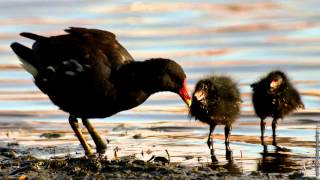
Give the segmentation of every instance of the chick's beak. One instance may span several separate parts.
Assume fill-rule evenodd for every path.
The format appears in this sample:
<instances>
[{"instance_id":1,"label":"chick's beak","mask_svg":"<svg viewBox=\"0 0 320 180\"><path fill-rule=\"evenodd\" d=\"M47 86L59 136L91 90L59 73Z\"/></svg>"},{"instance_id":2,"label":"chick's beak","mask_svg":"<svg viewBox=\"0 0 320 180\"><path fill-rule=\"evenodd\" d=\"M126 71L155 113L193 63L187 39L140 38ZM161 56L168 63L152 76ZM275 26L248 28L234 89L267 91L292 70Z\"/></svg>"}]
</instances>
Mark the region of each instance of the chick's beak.
<instances>
[{"instance_id":1,"label":"chick's beak","mask_svg":"<svg viewBox=\"0 0 320 180\"><path fill-rule=\"evenodd\" d=\"M191 99L188 93L187 86L186 88L186 83L184 83L183 87L179 90L179 94L180 96L187 105L189 108L191 105Z\"/></svg>"},{"instance_id":2,"label":"chick's beak","mask_svg":"<svg viewBox=\"0 0 320 180\"><path fill-rule=\"evenodd\" d=\"M206 93L202 90L198 90L200 91L196 91L194 94L194 97L199 101L201 101L206 98Z\"/></svg>"},{"instance_id":3,"label":"chick's beak","mask_svg":"<svg viewBox=\"0 0 320 180\"><path fill-rule=\"evenodd\" d=\"M272 88L276 88L278 84L276 81L272 81L270 84L271 89Z\"/></svg>"}]
</instances>

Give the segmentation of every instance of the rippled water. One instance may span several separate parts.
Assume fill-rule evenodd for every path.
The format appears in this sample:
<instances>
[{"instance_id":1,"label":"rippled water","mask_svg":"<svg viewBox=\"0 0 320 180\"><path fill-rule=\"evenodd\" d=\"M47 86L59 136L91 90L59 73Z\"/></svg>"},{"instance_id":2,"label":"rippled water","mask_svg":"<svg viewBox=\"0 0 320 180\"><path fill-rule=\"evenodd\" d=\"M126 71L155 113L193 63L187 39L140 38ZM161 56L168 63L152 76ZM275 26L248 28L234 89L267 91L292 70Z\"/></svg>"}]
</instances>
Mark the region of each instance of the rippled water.
<instances>
[{"instance_id":1,"label":"rippled water","mask_svg":"<svg viewBox=\"0 0 320 180\"><path fill-rule=\"evenodd\" d=\"M240 150L251 158L237 160L243 165L236 164L242 169L250 171L255 170L265 171L264 167L271 166L274 162L279 165L279 160L290 169L293 166L291 162L302 157L306 161L299 161L298 165L308 164L314 155L314 125L319 118L320 101L319 96L320 82L319 78L320 62L318 58L320 54L320 14L316 0L302 1L288 1L284 0L276 1L214 1L210 0L144 1L135 2L130 0L118 1L44 1L36 0L28 1L14 0L0 2L0 122L34 122L38 121L53 122L66 122L67 115L54 106L35 86L32 82L31 76L22 70L16 57L9 47L10 42L17 41L31 45L31 41L18 36L19 32L26 31L48 35L54 35L63 33L63 29L72 26L80 26L104 29L114 32L121 43L126 47L136 60L142 60L154 57L161 57L174 59L182 65L188 75L188 85L191 92L198 79L212 73L226 74L231 76L240 84L243 102L242 116L233 129L230 148ZM282 69L287 73L301 93L307 109L280 122L278 133L284 144L291 148L291 153L280 157L270 153L273 159L265 162L258 142L250 141L250 137L254 137L256 141L259 134L258 119L253 116L249 83L253 82L272 69ZM199 128L187 128L182 130L197 137L188 141L183 138L176 140L158 137L149 141L170 147L171 143L178 141L185 145L191 145L190 151L198 152L205 156L208 152L202 150L206 147L205 140L208 129L206 125L196 125L188 119L185 107L178 96L170 93L160 93L151 97L142 105L136 108L96 122L119 123L133 123L137 129L145 129L145 125L134 122L152 123L146 127L155 126L161 126L161 122L173 122L184 123L188 127L199 126ZM223 137L216 141L218 148L218 156L223 161ZM311 165L308 169L310 175L314 175L314 169ZM262 166L252 166L253 161L255 165L258 159ZM222 128L218 128L215 134L222 134ZM176 154L183 154L184 150L177 149ZM127 138L128 143L138 143ZM239 158L239 150L233 154ZM270 126L268 126L267 135L270 135ZM244 141L241 136L248 136ZM71 130L66 123L65 128Z\"/></svg>"}]
</instances>

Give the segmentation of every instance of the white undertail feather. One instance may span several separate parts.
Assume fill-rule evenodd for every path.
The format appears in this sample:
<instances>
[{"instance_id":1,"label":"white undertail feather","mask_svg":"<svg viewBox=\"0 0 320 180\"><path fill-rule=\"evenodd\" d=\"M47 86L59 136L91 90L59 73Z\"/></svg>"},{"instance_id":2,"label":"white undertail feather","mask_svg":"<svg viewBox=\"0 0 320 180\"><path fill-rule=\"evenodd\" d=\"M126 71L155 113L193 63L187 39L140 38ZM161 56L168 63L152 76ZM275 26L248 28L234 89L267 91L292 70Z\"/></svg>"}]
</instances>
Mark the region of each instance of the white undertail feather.
<instances>
[{"instance_id":1,"label":"white undertail feather","mask_svg":"<svg viewBox=\"0 0 320 180\"><path fill-rule=\"evenodd\" d=\"M23 59L18 56L18 59L23 63L21 64L24 69L31 74L33 74L31 75L35 78L37 76L38 72L38 70L32 65Z\"/></svg>"}]
</instances>

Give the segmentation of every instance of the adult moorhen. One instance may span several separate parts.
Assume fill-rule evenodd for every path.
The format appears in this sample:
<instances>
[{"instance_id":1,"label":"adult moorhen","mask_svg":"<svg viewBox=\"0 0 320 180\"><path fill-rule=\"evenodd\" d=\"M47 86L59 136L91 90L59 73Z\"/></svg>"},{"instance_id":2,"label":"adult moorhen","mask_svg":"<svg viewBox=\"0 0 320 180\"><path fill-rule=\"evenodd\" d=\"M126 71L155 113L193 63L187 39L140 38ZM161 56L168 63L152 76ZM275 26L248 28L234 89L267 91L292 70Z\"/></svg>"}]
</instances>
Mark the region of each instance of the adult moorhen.
<instances>
[{"instance_id":1,"label":"adult moorhen","mask_svg":"<svg viewBox=\"0 0 320 180\"><path fill-rule=\"evenodd\" d=\"M172 60L159 58L152 59L141 62L135 61L125 48L116 40L116 36L111 32L95 29L91 29L74 27L65 30L67 34L49 37L45 37L38 35L24 32L19 35L35 40L31 49L16 42L10 45L11 47L22 63L22 65L27 71L33 75L36 85L43 93L47 94L52 102L64 111L70 113L69 122L73 130L84 148L86 155L94 154L79 129L79 126L77 118L81 118L83 123L94 141L96 145L96 152L100 154L105 152L106 147L105 143L88 120L88 118L101 118L108 117L122 111L130 109L143 103L152 94L162 91L170 91L179 94L186 104L190 106L191 100L188 94L186 86L186 76L181 66Z\"/></svg>"},{"instance_id":2,"label":"adult moorhen","mask_svg":"<svg viewBox=\"0 0 320 180\"><path fill-rule=\"evenodd\" d=\"M231 78L224 76L218 76L214 75L207 78L201 80L196 84L195 89L193 93L192 99L192 103L190 109L190 115L194 117L202 122L209 124L210 128L208 137L207 144L211 152L212 162L217 161L214 155L213 143L211 135L217 125L225 125L225 137L226 157L227 161L231 159L231 151L229 145L229 140L232 124L240 114L240 108L241 100L240 93L235 82Z\"/></svg>"},{"instance_id":3,"label":"adult moorhen","mask_svg":"<svg viewBox=\"0 0 320 180\"><path fill-rule=\"evenodd\" d=\"M272 117L273 119L272 123L273 139L273 145L278 148L276 141L276 134L277 120L287 115L291 112L299 108L304 108L304 105L297 90L292 85L287 77L284 72L277 70L271 72L256 83L250 84L253 90L252 99L253 104L256 115L261 119L260 125L261 131L261 141L262 145L266 147L264 140L265 124L264 120L268 117Z\"/></svg>"}]
</instances>

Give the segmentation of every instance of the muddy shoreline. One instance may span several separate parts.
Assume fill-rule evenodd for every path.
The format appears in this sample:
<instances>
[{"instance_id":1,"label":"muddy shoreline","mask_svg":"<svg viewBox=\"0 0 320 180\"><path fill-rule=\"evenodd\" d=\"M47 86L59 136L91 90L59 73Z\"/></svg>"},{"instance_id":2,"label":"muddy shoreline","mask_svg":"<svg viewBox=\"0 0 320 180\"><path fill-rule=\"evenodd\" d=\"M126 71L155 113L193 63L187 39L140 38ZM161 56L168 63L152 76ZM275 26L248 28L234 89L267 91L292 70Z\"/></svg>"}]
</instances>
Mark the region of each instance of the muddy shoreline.
<instances>
[{"instance_id":1,"label":"muddy shoreline","mask_svg":"<svg viewBox=\"0 0 320 180\"><path fill-rule=\"evenodd\" d=\"M215 154L219 162L215 164L211 164L211 158L205 142L207 135L207 125L193 121L186 122L176 121L138 122L120 122L94 121L95 126L108 143L107 152L102 158L84 158L83 150L67 122L53 121L9 121L5 118L0 118L0 126L2 130L0 134L0 179L15 179L24 175L30 179L61 179L95 179L99 178L114 179L132 178L147 179L222 179L226 177L236 179L268 179L307 178L314 177L314 151L315 145L313 132L315 120L319 116L314 114L310 115L294 115L280 122L278 142L286 151L280 151L274 148L271 144L270 132L267 131L266 139L268 144L266 152L260 144L258 120L244 116L235 124L231 137L232 161L225 159L223 128L218 128L213 137L215 141ZM170 164L155 163L154 161L146 162L153 156L168 158L165 152L166 148L171 156ZM89 137L87 133L83 128L85 136ZM89 143L94 144L90 138ZM117 148L117 154L114 153Z\"/></svg>"},{"instance_id":2,"label":"muddy shoreline","mask_svg":"<svg viewBox=\"0 0 320 180\"><path fill-rule=\"evenodd\" d=\"M305 178L301 172L296 172L284 174L268 173L263 173L256 171L249 173L244 173L228 170L233 167L226 167L229 166L233 166L231 162L226 166L215 164L204 164L200 166L187 166L176 163L170 163L156 162L154 161L148 162L138 159L133 156L121 157L115 160L109 160L105 157L80 157L76 158L72 157L58 157L47 159L39 159L29 155L16 155L19 153L23 153L9 148L0 148L0 178L3 179L82 179L227 179L258 179L288 179Z\"/></svg>"}]
</instances>

